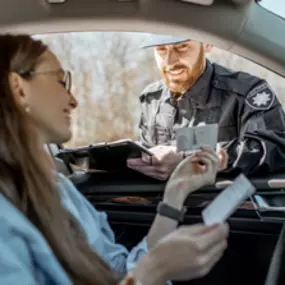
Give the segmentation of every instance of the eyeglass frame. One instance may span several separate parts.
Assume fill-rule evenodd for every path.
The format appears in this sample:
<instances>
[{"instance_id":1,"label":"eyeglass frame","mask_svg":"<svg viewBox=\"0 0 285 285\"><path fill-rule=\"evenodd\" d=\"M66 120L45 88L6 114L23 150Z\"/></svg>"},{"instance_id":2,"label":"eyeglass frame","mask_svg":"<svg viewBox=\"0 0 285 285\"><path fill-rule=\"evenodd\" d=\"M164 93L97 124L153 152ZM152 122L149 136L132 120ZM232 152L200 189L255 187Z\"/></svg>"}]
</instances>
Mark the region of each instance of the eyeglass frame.
<instances>
[{"instance_id":1,"label":"eyeglass frame","mask_svg":"<svg viewBox=\"0 0 285 285\"><path fill-rule=\"evenodd\" d=\"M63 82L61 81L63 80L58 80L60 84L62 84L64 83L64 86L63 86L68 93L71 93L72 81L72 75L70 71L69 70L59 69L59 70L41 71L32 71L22 72L18 72L19 75L23 77L34 77L38 75L53 74L58 74L62 72L63 72L65 81Z\"/></svg>"}]
</instances>

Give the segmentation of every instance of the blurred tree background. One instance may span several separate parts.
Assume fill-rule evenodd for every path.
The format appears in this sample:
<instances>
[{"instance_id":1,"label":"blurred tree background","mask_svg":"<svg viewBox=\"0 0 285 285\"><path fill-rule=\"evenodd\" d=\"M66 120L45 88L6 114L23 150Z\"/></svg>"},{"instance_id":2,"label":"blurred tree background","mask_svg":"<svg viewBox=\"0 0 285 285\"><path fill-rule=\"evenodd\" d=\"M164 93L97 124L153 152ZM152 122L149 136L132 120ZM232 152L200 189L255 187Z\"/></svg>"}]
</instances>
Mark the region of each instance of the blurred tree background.
<instances>
[{"instance_id":1,"label":"blurred tree background","mask_svg":"<svg viewBox=\"0 0 285 285\"><path fill-rule=\"evenodd\" d=\"M42 35L36 36L49 45L62 62L64 68L68 69L72 72L73 78L72 91L79 103L79 107L73 113L73 139L66 145L73 147L86 145L97 142L110 141L125 138L137 139L138 122L140 113L139 96L146 85L160 78L151 49L141 50L140 46L147 34L137 33L107 32L83 32L79 33L67 33ZM281 102L285 107L285 79L245 59L226 51L216 48L208 55L209 59L233 70L244 71L268 80Z\"/></svg>"}]
</instances>

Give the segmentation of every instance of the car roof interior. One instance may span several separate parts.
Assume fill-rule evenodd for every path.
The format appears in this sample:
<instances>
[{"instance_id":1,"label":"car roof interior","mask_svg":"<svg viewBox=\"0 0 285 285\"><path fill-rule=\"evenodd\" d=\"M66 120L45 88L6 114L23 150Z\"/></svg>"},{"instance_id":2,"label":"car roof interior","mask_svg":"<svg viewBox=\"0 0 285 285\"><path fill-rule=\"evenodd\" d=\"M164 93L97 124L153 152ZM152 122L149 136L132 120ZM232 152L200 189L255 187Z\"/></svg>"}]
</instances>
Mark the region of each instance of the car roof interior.
<instances>
[{"instance_id":1,"label":"car roof interior","mask_svg":"<svg viewBox=\"0 0 285 285\"><path fill-rule=\"evenodd\" d=\"M268 11L252 0L215 0L212 5L206 6L190 3L184 0L75 0L12 0L0 2L0 31L3 33L7 32L37 34L65 32L94 31L109 31L146 32L177 35L209 43L249 59L285 77L285 39L283 35L285 30L285 20Z\"/></svg>"}]
</instances>

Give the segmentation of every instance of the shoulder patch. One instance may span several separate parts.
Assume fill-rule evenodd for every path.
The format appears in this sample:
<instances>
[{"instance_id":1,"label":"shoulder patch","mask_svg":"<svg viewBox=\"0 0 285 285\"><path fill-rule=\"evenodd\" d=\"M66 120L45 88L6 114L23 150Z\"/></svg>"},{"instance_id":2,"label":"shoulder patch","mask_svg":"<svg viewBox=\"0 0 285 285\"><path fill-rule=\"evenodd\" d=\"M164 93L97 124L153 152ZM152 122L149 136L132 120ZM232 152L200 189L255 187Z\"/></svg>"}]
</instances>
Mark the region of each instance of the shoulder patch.
<instances>
[{"instance_id":1,"label":"shoulder patch","mask_svg":"<svg viewBox=\"0 0 285 285\"><path fill-rule=\"evenodd\" d=\"M256 110L266 110L270 109L274 102L276 97L274 92L268 84L268 83L265 82L257 86L249 92L245 100L248 105L252 108Z\"/></svg>"}]
</instances>

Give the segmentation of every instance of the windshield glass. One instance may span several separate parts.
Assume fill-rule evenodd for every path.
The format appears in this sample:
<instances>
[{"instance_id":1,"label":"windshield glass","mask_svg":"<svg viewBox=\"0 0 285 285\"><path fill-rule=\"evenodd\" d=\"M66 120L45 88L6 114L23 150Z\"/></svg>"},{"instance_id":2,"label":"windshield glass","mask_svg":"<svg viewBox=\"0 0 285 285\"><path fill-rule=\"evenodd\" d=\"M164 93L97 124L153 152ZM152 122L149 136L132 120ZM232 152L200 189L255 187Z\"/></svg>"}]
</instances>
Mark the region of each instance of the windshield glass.
<instances>
[{"instance_id":1,"label":"windshield glass","mask_svg":"<svg viewBox=\"0 0 285 285\"><path fill-rule=\"evenodd\" d=\"M259 2L261 5L261 6L273 13L274 13L279 16L285 19L285 1L283 0L262 0Z\"/></svg>"},{"instance_id":2,"label":"windshield glass","mask_svg":"<svg viewBox=\"0 0 285 285\"><path fill-rule=\"evenodd\" d=\"M141 47L150 34L109 32L80 32L78 33L69 33L38 35L55 53L60 59L64 67L72 72L73 93L81 106L74 111L73 122L73 139L65 145L73 148L103 141L108 142L128 138L136 140L138 136L140 115L140 108L139 94L150 84L162 78L157 67L152 49L142 49ZM264 68L230 52L214 46L207 54L207 58L212 62L235 71L242 71L264 79L268 82L279 98L284 107L285 105L284 93L285 79Z\"/></svg>"}]
</instances>

